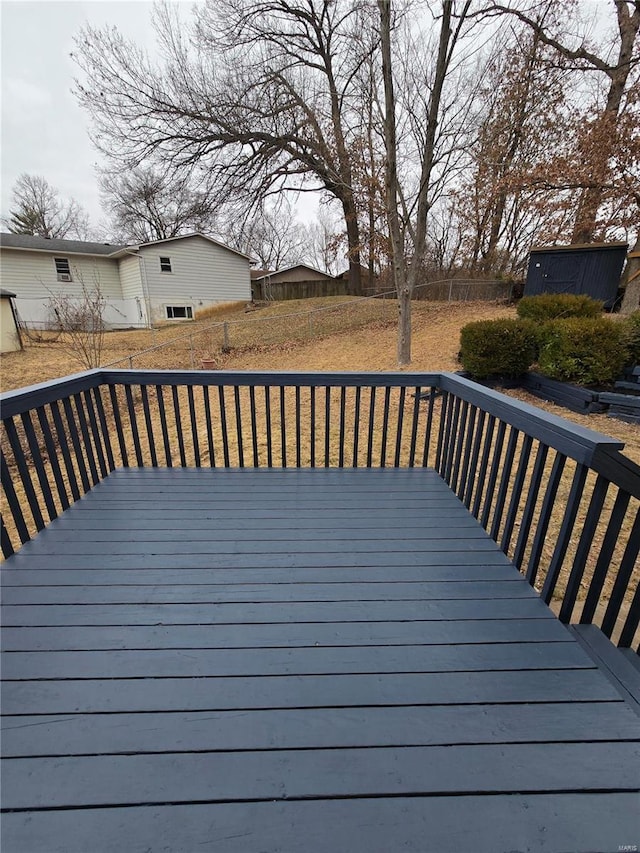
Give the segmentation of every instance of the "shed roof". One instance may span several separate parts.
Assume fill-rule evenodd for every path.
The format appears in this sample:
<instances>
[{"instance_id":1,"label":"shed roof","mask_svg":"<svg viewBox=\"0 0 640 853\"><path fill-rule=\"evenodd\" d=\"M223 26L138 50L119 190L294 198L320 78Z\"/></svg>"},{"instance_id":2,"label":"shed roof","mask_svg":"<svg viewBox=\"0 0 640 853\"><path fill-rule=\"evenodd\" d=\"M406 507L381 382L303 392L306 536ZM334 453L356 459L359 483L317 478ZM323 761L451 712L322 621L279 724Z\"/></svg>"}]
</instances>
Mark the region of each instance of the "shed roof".
<instances>
[{"instance_id":1,"label":"shed roof","mask_svg":"<svg viewBox=\"0 0 640 853\"><path fill-rule=\"evenodd\" d=\"M595 250L628 249L628 243L624 242L611 242L607 243L589 243L562 245L542 246L534 247L530 250L530 254L546 252L569 251L591 251Z\"/></svg>"}]
</instances>

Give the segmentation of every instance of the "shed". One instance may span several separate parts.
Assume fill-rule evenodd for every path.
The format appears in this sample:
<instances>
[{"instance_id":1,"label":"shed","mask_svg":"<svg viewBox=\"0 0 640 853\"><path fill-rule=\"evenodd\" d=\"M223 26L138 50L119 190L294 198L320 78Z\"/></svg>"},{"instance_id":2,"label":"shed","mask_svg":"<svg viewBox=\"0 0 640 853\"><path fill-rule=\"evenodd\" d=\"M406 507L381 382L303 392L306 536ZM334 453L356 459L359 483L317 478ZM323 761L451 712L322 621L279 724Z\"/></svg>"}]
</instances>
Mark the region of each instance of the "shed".
<instances>
[{"instance_id":1,"label":"shed","mask_svg":"<svg viewBox=\"0 0 640 853\"><path fill-rule=\"evenodd\" d=\"M525 297L547 293L566 293L578 295L586 295L604 302L606 308L612 308L615 302L628 246L625 242L601 244L580 244L563 246L539 247L531 250L524 292Z\"/></svg>"},{"instance_id":2,"label":"shed","mask_svg":"<svg viewBox=\"0 0 640 853\"><path fill-rule=\"evenodd\" d=\"M13 299L15 298L16 294L10 291L4 289L0 289L0 352L4 353L22 349L22 343Z\"/></svg>"}]
</instances>

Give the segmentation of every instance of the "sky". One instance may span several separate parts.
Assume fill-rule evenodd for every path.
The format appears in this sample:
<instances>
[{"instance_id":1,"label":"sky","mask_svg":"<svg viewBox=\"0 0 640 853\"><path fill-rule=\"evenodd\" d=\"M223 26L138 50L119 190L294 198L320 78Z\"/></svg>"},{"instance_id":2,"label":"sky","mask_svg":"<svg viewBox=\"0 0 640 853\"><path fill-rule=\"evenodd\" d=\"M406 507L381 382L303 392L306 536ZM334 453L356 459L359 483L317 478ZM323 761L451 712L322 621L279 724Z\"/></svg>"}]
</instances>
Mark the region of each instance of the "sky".
<instances>
[{"instance_id":1,"label":"sky","mask_svg":"<svg viewBox=\"0 0 640 853\"><path fill-rule=\"evenodd\" d=\"M126 0L106 2L86 0L0 0L0 44L2 56L0 70L1 116L1 176L0 183L2 216L9 215L12 185L21 173L43 175L65 198L73 197L88 211L93 227L103 218L94 168L100 157L92 147L88 134L88 121L71 92L77 69L69 55L74 48L73 39L84 23L101 26L110 23L152 53L154 45L154 35L150 24L152 2Z\"/></svg>"},{"instance_id":2,"label":"sky","mask_svg":"<svg viewBox=\"0 0 640 853\"><path fill-rule=\"evenodd\" d=\"M88 211L92 228L107 225L101 210L95 167L101 158L90 142L88 118L72 94L74 78L79 71L69 55L74 48L74 38L86 22L94 26L113 25L152 55L155 49L155 38L151 23L152 2L135 0L0 0L0 101L1 105L0 136L0 208L2 216L9 216L12 186L21 173L41 175L66 199L73 197ZM297 199L297 213L302 220L315 219L317 200L303 195ZM179 0L184 15L188 16L192 4L191 0Z\"/></svg>"}]
</instances>

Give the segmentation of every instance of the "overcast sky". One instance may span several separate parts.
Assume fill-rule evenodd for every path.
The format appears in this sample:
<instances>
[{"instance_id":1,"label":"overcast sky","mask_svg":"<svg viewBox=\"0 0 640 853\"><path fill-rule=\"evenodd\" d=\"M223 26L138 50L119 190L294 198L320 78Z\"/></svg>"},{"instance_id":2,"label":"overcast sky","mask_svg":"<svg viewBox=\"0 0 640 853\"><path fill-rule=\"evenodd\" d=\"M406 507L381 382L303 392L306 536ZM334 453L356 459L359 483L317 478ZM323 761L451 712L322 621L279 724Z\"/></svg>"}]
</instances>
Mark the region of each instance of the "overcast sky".
<instances>
[{"instance_id":1,"label":"overcast sky","mask_svg":"<svg viewBox=\"0 0 640 853\"><path fill-rule=\"evenodd\" d=\"M1 214L7 217L11 204L11 191L16 178L23 173L42 175L66 198L73 197L89 212L92 228L104 224L94 167L100 158L89 140L87 119L71 92L77 69L69 55L74 48L73 39L85 22L95 26L115 25L122 33L153 54L156 43L151 23L152 2L126 0L0 0L1 59L0 74L1 96ZM315 219L316 202L314 198L304 195L297 200L297 212L302 220ZM193 3L189 0L177 0L187 18Z\"/></svg>"},{"instance_id":2,"label":"overcast sky","mask_svg":"<svg viewBox=\"0 0 640 853\"><path fill-rule=\"evenodd\" d=\"M1 208L3 216L9 212L12 185L22 172L42 175L65 197L74 196L89 212L92 225L98 225L101 215L94 165L99 157L89 141L86 118L71 92L76 68L69 55L73 48L73 38L86 21L94 25L114 24L124 34L152 51L154 43L150 21L152 2L71 0L1 0L0 5L1 48Z\"/></svg>"}]
</instances>

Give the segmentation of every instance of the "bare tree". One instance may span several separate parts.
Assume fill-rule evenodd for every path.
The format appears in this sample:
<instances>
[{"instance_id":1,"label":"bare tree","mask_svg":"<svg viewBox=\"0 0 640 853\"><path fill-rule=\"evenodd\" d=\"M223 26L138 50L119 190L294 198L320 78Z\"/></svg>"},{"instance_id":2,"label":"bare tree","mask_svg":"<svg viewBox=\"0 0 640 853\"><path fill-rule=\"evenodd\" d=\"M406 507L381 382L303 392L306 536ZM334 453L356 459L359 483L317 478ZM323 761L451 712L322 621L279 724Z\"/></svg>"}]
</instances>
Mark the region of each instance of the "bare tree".
<instances>
[{"instance_id":1,"label":"bare tree","mask_svg":"<svg viewBox=\"0 0 640 853\"><path fill-rule=\"evenodd\" d=\"M548 175L550 158L565 155L571 144L575 121L566 99L567 71L550 65L550 49L525 27L517 26L496 41L493 55L485 67L476 97L477 117L471 120L474 127L474 137L469 145L470 165L454 194L459 216L465 227L465 264L471 272L500 273L520 265L530 248L532 239L556 239L566 227L564 213L567 197L541 184L540 178Z\"/></svg>"},{"instance_id":2,"label":"bare tree","mask_svg":"<svg viewBox=\"0 0 640 853\"><path fill-rule=\"evenodd\" d=\"M81 293L76 295L60 292L50 294L49 305L52 316L52 325L63 334L57 339L72 357L89 370L100 366L105 336L106 326L104 317L107 301L101 289L99 278L96 277L90 286L86 284L80 271L75 270L75 278L81 282Z\"/></svg>"},{"instance_id":3,"label":"bare tree","mask_svg":"<svg viewBox=\"0 0 640 853\"><path fill-rule=\"evenodd\" d=\"M549 25L547 17L539 12L550 5L547 1L536 0L523 5L496 3L493 8L499 13L512 15L530 27L538 40L553 50L565 66L578 71L602 76L604 85L604 98L600 99L579 149L579 174L567 175L566 184L581 190L575 213L572 237L573 242L591 242L597 230L598 211L605 199L607 188L611 182L613 162L619 143L620 120L629 87L636 81L640 62L640 0L613 0L615 15L614 33L611 41L600 38L594 43L585 32L580 32L574 13L577 5L566 2L562 4L563 14L556 14Z\"/></svg>"},{"instance_id":4,"label":"bare tree","mask_svg":"<svg viewBox=\"0 0 640 853\"><path fill-rule=\"evenodd\" d=\"M123 172L115 170L103 170L100 177L103 207L110 216L113 233L123 242L145 242L170 238L189 232L211 230L214 208L212 197L205 191L192 188L189 175L170 175L156 167L141 167Z\"/></svg>"},{"instance_id":5,"label":"bare tree","mask_svg":"<svg viewBox=\"0 0 640 853\"><path fill-rule=\"evenodd\" d=\"M66 202L60 199L58 190L51 186L44 177L23 173L18 178L12 190L12 202L15 208L10 211L10 216L3 221L12 233L34 235L50 238L74 237L85 240L89 229L88 215L73 198Z\"/></svg>"},{"instance_id":6,"label":"bare tree","mask_svg":"<svg viewBox=\"0 0 640 853\"><path fill-rule=\"evenodd\" d=\"M405 108L412 137L414 158L420 164L417 186L411 191L411 174L405 175L403 187L396 158L402 147L397 135L396 100L394 90L392 0L379 0L380 24L383 61L383 80L385 91L384 127L385 131L387 213L391 238L393 271L399 310L398 343L398 363L403 366L411 362L411 298L422 271L428 246L428 220L437 192L443 192L445 178L452 174L451 164L459 146L452 139L459 141L449 116L446 136L442 131L446 83L451 74L457 49L465 33L465 27L469 21L470 0L456 4L456 0L442 0L436 28L437 46L434 65L421 67L417 61L412 86L403 86ZM455 95L458 128L468 96L463 97L458 88Z\"/></svg>"},{"instance_id":7,"label":"bare tree","mask_svg":"<svg viewBox=\"0 0 640 853\"><path fill-rule=\"evenodd\" d=\"M356 94L355 76L361 64L359 32L368 15L365 1L345 4L306 0L214 0L195 8L196 22L188 45L168 7L161 7L157 23L166 61L162 67L153 66L142 52L124 40L116 30L86 28L77 41L76 59L85 77L76 89L81 103L93 117L96 144L107 154L138 165L153 156L162 157L170 166L201 165L207 171L220 199L242 195L256 200L287 188L324 191L340 202L348 238L351 282L356 289L360 282L360 241L358 215L353 183L352 132L350 128L351 100Z\"/></svg>"},{"instance_id":8,"label":"bare tree","mask_svg":"<svg viewBox=\"0 0 640 853\"><path fill-rule=\"evenodd\" d=\"M217 224L217 232L227 244L248 255L259 263L260 268L274 270L303 262L305 252L306 236L304 228L297 219L295 209L285 195L276 199L246 213L234 208L223 210Z\"/></svg>"},{"instance_id":9,"label":"bare tree","mask_svg":"<svg viewBox=\"0 0 640 853\"><path fill-rule=\"evenodd\" d=\"M346 235L340 228L338 218L334 216L328 206L322 205L319 209L315 220L303 226L304 240L303 261L317 269L336 275L344 270L345 260L347 256Z\"/></svg>"}]
</instances>

